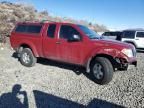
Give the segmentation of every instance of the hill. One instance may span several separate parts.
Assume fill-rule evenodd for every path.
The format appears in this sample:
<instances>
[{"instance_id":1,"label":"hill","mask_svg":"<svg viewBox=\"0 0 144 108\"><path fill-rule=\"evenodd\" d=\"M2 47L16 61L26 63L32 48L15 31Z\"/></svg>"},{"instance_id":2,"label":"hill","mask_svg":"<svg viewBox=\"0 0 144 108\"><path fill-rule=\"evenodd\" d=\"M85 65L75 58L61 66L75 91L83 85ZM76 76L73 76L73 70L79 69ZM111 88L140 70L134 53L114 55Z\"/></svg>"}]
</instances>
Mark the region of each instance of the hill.
<instances>
[{"instance_id":1,"label":"hill","mask_svg":"<svg viewBox=\"0 0 144 108\"><path fill-rule=\"evenodd\" d=\"M23 21L39 21L49 19L47 20L58 21L65 21L69 22L82 24L90 27L96 31L98 32L107 31L107 28L103 25L93 24L87 21L83 20L79 20L79 21L69 18L63 17L65 18L59 17L50 16L48 12L46 11L39 12L35 9L36 8L32 6L27 4L20 4L12 3L4 1L2 2L0 2L0 34L4 34L8 35L9 34L16 23L16 22Z\"/></svg>"}]
</instances>

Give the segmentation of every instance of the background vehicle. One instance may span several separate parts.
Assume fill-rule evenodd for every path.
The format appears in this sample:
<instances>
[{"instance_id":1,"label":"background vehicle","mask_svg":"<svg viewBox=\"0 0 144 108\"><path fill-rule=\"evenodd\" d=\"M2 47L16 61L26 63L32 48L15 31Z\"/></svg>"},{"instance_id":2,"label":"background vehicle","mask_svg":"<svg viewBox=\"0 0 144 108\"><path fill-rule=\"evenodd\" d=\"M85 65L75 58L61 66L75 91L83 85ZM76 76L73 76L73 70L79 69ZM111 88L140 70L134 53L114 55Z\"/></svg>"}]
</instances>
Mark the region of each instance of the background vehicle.
<instances>
[{"instance_id":1,"label":"background vehicle","mask_svg":"<svg viewBox=\"0 0 144 108\"><path fill-rule=\"evenodd\" d=\"M40 23L25 22L23 23L18 23L14 30L12 31L10 39L11 41L11 46L15 49L19 56L21 64L28 67L34 66L37 61L37 58L40 57L50 59L67 63L79 65L85 67L87 72L89 73L96 83L101 84L105 84L109 83L112 79L113 75L113 71L116 69L121 70L127 70L129 64L136 65L137 62L136 57L136 52L133 46L126 43L123 43L115 41L107 40L103 39L93 31L82 25L73 24L69 23L48 22Z\"/></svg>"},{"instance_id":2,"label":"background vehicle","mask_svg":"<svg viewBox=\"0 0 144 108\"><path fill-rule=\"evenodd\" d=\"M122 41L125 42L129 43L135 46L135 48L140 49L144 49L144 30L124 30L122 34Z\"/></svg>"},{"instance_id":3,"label":"background vehicle","mask_svg":"<svg viewBox=\"0 0 144 108\"><path fill-rule=\"evenodd\" d=\"M105 32L101 35L104 36L106 38L112 39L115 40L121 41L121 38L122 32L118 31L113 32L111 31L107 32Z\"/></svg>"}]
</instances>

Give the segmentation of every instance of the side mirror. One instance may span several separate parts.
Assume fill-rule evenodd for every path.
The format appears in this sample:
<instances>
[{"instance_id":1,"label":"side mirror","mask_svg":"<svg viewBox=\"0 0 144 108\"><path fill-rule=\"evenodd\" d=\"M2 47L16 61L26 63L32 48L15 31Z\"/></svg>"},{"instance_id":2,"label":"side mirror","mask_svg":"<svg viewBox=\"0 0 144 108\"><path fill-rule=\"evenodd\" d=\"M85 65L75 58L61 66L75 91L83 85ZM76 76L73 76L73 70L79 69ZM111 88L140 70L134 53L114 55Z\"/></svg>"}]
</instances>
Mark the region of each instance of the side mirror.
<instances>
[{"instance_id":1,"label":"side mirror","mask_svg":"<svg viewBox=\"0 0 144 108\"><path fill-rule=\"evenodd\" d=\"M74 35L76 34L72 35L72 36L69 40L68 38L68 42L76 42L81 40L81 39L79 35Z\"/></svg>"}]
</instances>

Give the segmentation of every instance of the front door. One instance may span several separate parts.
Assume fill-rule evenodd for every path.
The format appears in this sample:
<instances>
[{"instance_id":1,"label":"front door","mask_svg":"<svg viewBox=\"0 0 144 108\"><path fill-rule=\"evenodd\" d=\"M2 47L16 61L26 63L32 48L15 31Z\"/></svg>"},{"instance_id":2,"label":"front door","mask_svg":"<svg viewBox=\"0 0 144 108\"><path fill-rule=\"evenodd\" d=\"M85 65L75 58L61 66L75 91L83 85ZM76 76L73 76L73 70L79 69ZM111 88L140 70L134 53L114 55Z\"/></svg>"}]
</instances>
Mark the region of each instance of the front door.
<instances>
[{"instance_id":1,"label":"front door","mask_svg":"<svg viewBox=\"0 0 144 108\"><path fill-rule=\"evenodd\" d=\"M140 48L144 48L144 32L142 31L138 31L137 33L136 31L136 36L135 40L137 44L137 47Z\"/></svg>"},{"instance_id":2,"label":"front door","mask_svg":"<svg viewBox=\"0 0 144 108\"><path fill-rule=\"evenodd\" d=\"M76 30L77 29L73 27L68 25L62 25L60 28L59 38L57 44L57 48L59 60L66 62L77 64L80 64L82 55L83 52L81 51L83 50L82 47L82 42L81 40L77 41L67 41L72 38L73 38L74 35L76 35L80 37L81 39L80 33Z\"/></svg>"}]
</instances>

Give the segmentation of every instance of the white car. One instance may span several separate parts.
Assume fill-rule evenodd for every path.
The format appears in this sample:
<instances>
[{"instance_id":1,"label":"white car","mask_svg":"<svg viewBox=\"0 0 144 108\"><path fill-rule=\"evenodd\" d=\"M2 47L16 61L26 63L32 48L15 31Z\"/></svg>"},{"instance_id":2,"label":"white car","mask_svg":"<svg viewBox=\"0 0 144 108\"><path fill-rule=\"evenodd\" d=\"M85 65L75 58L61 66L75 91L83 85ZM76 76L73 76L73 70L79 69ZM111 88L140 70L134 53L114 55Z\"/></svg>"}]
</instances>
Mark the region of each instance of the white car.
<instances>
[{"instance_id":1,"label":"white car","mask_svg":"<svg viewBox=\"0 0 144 108\"><path fill-rule=\"evenodd\" d=\"M122 34L122 41L125 42L129 43L134 45L136 49L144 49L144 30L124 30Z\"/></svg>"}]
</instances>

